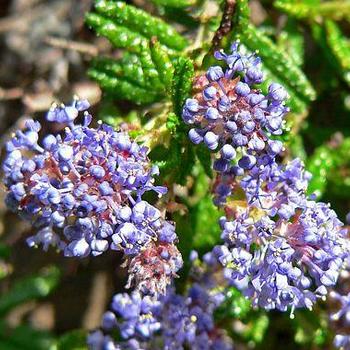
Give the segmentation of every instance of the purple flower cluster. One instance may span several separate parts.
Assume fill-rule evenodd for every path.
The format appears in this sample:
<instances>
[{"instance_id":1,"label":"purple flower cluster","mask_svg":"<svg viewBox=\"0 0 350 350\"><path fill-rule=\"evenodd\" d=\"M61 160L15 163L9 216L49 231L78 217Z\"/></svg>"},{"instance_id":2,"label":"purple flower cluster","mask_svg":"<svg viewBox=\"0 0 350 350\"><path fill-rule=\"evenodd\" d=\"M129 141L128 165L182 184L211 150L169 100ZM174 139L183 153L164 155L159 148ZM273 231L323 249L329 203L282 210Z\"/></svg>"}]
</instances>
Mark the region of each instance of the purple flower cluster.
<instances>
[{"instance_id":1,"label":"purple flower cluster","mask_svg":"<svg viewBox=\"0 0 350 350\"><path fill-rule=\"evenodd\" d=\"M98 330L90 334L88 341L89 348L93 350L112 349L123 349L176 350L190 348L196 350L229 350L233 349L232 343L225 335L223 331L214 325L213 313L223 300L223 295L212 290L212 284L208 283L210 279L208 273L201 276L201 280L192 284L186 296L176 294L172 288L168 288L166 295L160 295L158 299L142 296L138 291L131 294L118 294L114 296L111 306L111 310L105 313L102 323L102 330ZM122 341L117 343L108 335L117 328Z\"/></svg>"},{"instance_id":2,"label":"purple flower cluster","mask_svg":"<svg viewBox=\"0 0 350 350\"><path fill-rule=\"evenodd\" d=\"M161 255L156 262L163 263L163 272L167 274L158 290L164 290L167 282L182 265L181 256L174 244L177 239L174 226L163 218L159 210L141 198L146 191L156 191L160 196L166 192L166 187L154 186L154 176L158 174L158 168L151 165L147 155L148 149L131 140L127 134L100 123L97 128L89 127L93 117L85 110L89 107L88 101L76 100L69 106L53 106L47 115L47 121L68 124L62 135L47 134L39 144L40 123L32 120L26 121L26 131L17 131L6 147L7 153L3 166L6 186L8 190L6 201L8 206L34 225L38 230L35 235L27 239L29 246L43 245L45 251L50 245L64 251L65 256L84 257L90 254L95 256L101 254L110 248L122 251L128 258L132 272L131 279L136 278L140 281L138 265L132 260L149 251L159 251ZM74 123L80 111L85 111L83 124ZM157 245L163 248L157 250Z\"/></svg>"},{"instance_id":3,"label":"purple flower cluster","mask_svg":"<svg viewBox=\"0 0 350 350\"><path fill-rule=\"evenodd\" d=\"M350 293L344 295L339 293L333 290L330 294L331 299L336 302L339 306L338 312L331 314L330 318L332 321L337 323L337 327L338 329L337 334L334 339L334 346L341 349L350 349L350 335L349 331L350 327Z\"/></svg>"},{"instance_id":4,"label":"purple flower cluster","mask_svg":"<svg viewBox=\"0 0 350 350\"><path fill-rule=\"evenodd\" d=\"M196 127L189 131L189 138L196 144L203 142L212 150L216 150L220 144L219 158L215 160L213 168L219 173L214 186L215 204L224 207L226 216L221 219L223 245L215 247L213 253L225 268L227 278L253 300L253 305L267 309L292 310L302 307L312 308L317 298L322 298L328 293L327 288L335 284L349 252L349 246L343 225L327 204L314 202L306 196L310 176L299 159L280 165L276 160L283 150L283 143L270 137L282 134L283 118L288 110L284 104L288 95L280 84L270 84L266 97L255 87L263 81L259 57L242 54L236 42L229 55L219 51L214 56L228 65L225 71L219 66L210 67L205 76L199 76L194 84L194 97L186 101L183 112L183 121Z\"/></svg>"},{"instance_id":5,"label":"purple flower cluster","mask_svg":"<svg viewBox=\"0 0 350 350\"><path fill-rule=\"evenodd\" d=\"M231 282L242 289L244 293L252 298L254 305L268 309L276 308L283 311L303 307L311 308L317 298L327 295L327 287L334 286L349 252L349 246L344 229L336 214L328 205L307 199L303 191L308 177L301 169L301 163L295 160L284 167L274 165L274 170L260 178L261 182L257 187L254 171L241 181L242 188L246 191L247 201L242 207L231 210L232 221L226 217L221 219L222 235L225 245L216 247L214 251L219 260L227 269Z\"/></svg>"},{"instance_id":6,"label":"purple flower cluster","mask_svg":"<svg viewBox=\"0 0 350 350\"><path fill-rule=\"evenodd\" d=\"M219 172L236 174L245 169L250 169L258 162L261 157L273 157L282 151L282 142L271 139L271 135L281 135L283 125L283 118L288 110L284 103L288 96L286 91L281 85L274 83L269 86L266 96L255 86L263 82L263 74L260 67L261 59L253 55L245 55L236 42L231 46L231 53L216 52L215 57L219 60L224 60L227 66L224 70L219 66L210 67L205 75L199 76L194 84L194 96L186 101L182 116L185 123L196 126L189 131L189 137L193 143L198 144L204 142L210 150L215 150L220 146L220 158L215 161L213 168Z\"/></svg>"}]
</instances>

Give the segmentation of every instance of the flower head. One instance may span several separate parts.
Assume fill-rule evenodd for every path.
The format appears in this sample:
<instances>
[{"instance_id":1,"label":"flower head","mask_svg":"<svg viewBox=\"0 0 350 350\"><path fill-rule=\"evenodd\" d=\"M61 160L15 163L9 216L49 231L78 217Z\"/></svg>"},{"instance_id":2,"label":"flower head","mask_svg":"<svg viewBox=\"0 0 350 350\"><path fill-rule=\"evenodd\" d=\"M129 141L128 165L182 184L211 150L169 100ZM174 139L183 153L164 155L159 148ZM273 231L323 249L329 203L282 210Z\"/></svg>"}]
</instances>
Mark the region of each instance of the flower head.
<instances>
[{"instance_id":1,"label":"flower head","mask_svg":"<svg viewBox=\"0 0 350 350\"><path fill-rule=\"evenodd\" d=\"M192 142L196 144L204 142L211 151L220 148L220 157L214 164L214 169L224 174L233 171L232 161L235 160L238 166L243 169L251 169L262 155L268 155L273 158L282 151L282 142L272 139L270 135L277 135L282 134L283 118L289 109L283 104L288 96L285 89L281 85L274 83L269 86L267 95L262 94L255 86L263 81L263 75L260 65L260 59L254 55L247 55L242 53L238 44L234 42L229 55L219 51L214 56L219 60L224 60L227 66L224 70L219 66L210 67L205 75L199 76L194 83L194 96L186 101L183 111L183 119L187 124L195 126L189 132L189 136Z\"/></svg>"},{"instance_id":2,"label":"flower head","mask_svg":"<svg viewBox=\"0 0 350 350\"><path fill-rule=\"evenodd\" d=\"M38 233L26 240L31 247L42 244L45 251L50 245L64 251L65 256L85 257L90 254L98 256L110 248L120 250L128 257L136 257L146 246L167 244L172 245L177 239L174 226L163 218L160 211L142 199L144 193L152 190L157 192L160 196L166 192L166 188L154 185L154 176L158 174L158 168L151 165L147 155L147 148L140 146L124 132L119 132L108 126L100 123L97 128L91 127L92 116L85 110L89 105L87 101L75 100L71 106L53 106L46 116L49 121L68 124L62 135L48 134L39 142L40 124L32 120L27 121L25 131L18 131L7 144L7 155L3 165L6 186L8 190L6 201L7 205L38 228ZM181 265L181 257L177 251L176 263L172 268L174 275ZM84 111L84 122L80 124L74 122L81 111ZM168 281L172 274L166 270Z\"/></svg>"}]
</instances>

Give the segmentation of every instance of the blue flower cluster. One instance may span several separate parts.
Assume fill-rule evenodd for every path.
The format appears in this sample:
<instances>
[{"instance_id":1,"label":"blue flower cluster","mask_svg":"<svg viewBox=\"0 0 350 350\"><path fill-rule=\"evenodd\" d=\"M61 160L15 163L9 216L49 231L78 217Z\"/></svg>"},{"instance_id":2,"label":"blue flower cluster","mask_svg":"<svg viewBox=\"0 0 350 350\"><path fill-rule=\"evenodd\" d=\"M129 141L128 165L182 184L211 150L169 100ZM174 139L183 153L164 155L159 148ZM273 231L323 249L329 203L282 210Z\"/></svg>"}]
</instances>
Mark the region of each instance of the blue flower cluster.
<instances>
[{"instance_id":1,"label":"blue flower cluster","mask_svg":"<svg viewBox=\"0 0 350 350\"><path fill-rule=\"evenodd\" d=\"M233 220L226 218L221 219L222 235L225 245L215 247L214 251L220 262L227 268L230 281L243 290L246 295L251 297L254 305L268 309L278 309L282 311L303 307L311 308L318 297L324 297L327 293L327 288L335 285L349 251L347 240L341 223L334 212L325 204L306 200L303 204L290 209L290 212L283 212L284 217L278 213L278 207L275 215L268 215L266 211L258 207L251 206L235 209Z\"/></svg>"},{"instance_id":2,"label":"blue flower cluster","mask_svg":"<svg viewBox=\"0 0 350 350\"><path fill-rule=\"evenodd\" d=\"M331 315L331 320L338 323L337 328L341 328L340 329L334 339L334 346L341 349L350 349L350 337L349 333L350 323L350 293L344 295L339 293L333 290L330 294L331 298L339 304L339 310Z\"/></svg>"},{"instance_id":3,"label":"blue flower cluster","mask_svg":"<svg viewBox=\"0 0 350 350\"><path fill-rule=\"evenodd\" d=\"M213 316L214 311L223 302L223 295L213 288L218 286L213 282L213 269L208 263L204 272L196 273L196 280L191 286L186 296L176 294L173 288L168 288L166 295L162 295L157 299L134 292L130 294L118 294L113 297L111 309L104 314L102 324L102 330L98 330L91 333L88 339L89 348L95 350L105 349L136 350L144 349L155 350L178 350L189 348L196 350L232 350L233 346L230 340L223 331L215 326ZM110 335L113 330L117 330L123 340L117 343ZM204 258L209 264L213 260L210 253Z\"/></svg>"},{"instance_id":4,"label":"blue flower cluster","mask_svg":"<svg viewBox=\"0 0 350 350\"><path fill-rule=\"evenodd\" d=\"M156 191L160 196L166 193L166 188L154 185L154 176L158 174L158 168L151 165L147 155L148 149L131 140L127 134L100 123L97 128L90 127L92 116L86 111L90 104L84 100L76 100L69 106L53 106L47 114L47 121L67 124L62 135L47 134L39 144L40 123L32 120L26 121L26 131L18 130L6 146L7 154L3 166L5 177L5 184L8 190L6 204L25 219L30 221L38 230L35 235L27 239L29 246L43 245L45 251L50 245L64 251L64 256L85 257L90 254L96 256L110 249L122 251L128 259L130 276L129 285L135 280L144 282L138 284L144 288L155 285L151 292L164 291L168 283L182 264L181 255L174 244L177 239L174 225L163 218L159 210L141 198L146 191ZM155 258L158 265L158 279L149 284L145 279L152 277L139 268L139 264L148 257L149 261ZM74 123L80 112L84 112L84 120L82 124Z\"/></svg>"},{"instance_id":5,"label":"blue flower cluster","mask_svg":"<svg viewBox=\"0 0 350 350\"><path fill-rule=\"evenodd\" d=\"M269 86L267 95L262 94L256 86L263 82L263 74L260 66L261 60L254 55L245 55L240 48L237 42L231 46L231 53L216 52L215 57L219 60L224 60L227 66L225 70L218 66L210 67L205 75L199 76L194 84L194 97L186 100L182 116L185 123L196 126L189 131L189 139L196 144L204 142L210 150L215 150L220 146L219 158L214 162L214 169L219 172L233 174L241 173L245 169L251 169L259 160L263 162L267 158L276 156L282 149L282 143L270 137L274 135L281 135L284 115L289 111L284 102L288 96L286 91L281 85L274 83ZM231 164L234 159L236 164Z\"/></svg>"},{"instance_id":6,"label":"blue flower cluster","mask_svg":"<svg viewBox=\"0 0 350 350\"><path fill-rule=\"evenodd\" d=\"M327 204L315 202L306 195L311 175L305 171L302 162L297 159L280 165L277 160L283 150L283 143L270 137L281 134L284 116L288 109L283 105L288 94L280 84L270 84L266 97L254 87L263 81L259 58L253 55L243 55L236 42L230 55L218 51L214 56L228 65L224 72L220 66L210 67L205 76L200 76L194 84L194 98L187 100L183 110L183 120L189 124L194 124L198 127L190 130L189 137L196 144L204 141L210 149L214 150L220 145L219 158L214 161L214 169L219 173L214 186L215 204L224 207L226 215L220 219L224 244L214 248L213 253L225 268L229 281L251 298L253 305L267 309L291 310L291 316L295 308L306 307L311 309L317 298L324 298L328 292L327 288L334 286L349 254L349 245L343 225ZM235 195L233 202L228 198Z\"/></svg>"}]
</instances>

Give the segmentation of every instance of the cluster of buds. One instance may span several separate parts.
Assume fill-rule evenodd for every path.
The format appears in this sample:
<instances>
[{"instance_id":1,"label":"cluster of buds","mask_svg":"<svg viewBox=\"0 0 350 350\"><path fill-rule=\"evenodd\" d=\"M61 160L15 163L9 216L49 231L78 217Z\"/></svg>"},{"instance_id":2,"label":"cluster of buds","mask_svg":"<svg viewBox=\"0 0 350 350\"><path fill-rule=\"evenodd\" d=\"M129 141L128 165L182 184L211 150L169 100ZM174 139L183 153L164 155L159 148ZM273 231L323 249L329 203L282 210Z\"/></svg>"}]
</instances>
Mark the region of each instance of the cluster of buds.
<instances>
[{"instance_id":1,"label":"cluster of buds","mask_svg":"<svg viewBox=\"0 0 350 350\"><path fill-rule=\"evenodd\" d=\"M284 115L289 111L284 102L288 96L285 90L281 85L274 83L269 86L266 97L256 86L263 82L263 74L260 67L260 59L254 55L249 56L240 52L238 44L234 43L231 48L231 53L227 55L221 51L215 54L217 59L224 60L227 65L225 71L219 66L211 66L205 74L197 77L193 86L194 96L186 101L182 115L184 122L195 127L189 130L189 139L196 144L204 142L210 150L216 150L220 146L219 157L214 164L214 169L221 173L238 174L247 169L251 169L261 158L274 157L281 152L283 146L280 141L272 139L272 135L281 135Z\"/></svg>"}]
</instances>

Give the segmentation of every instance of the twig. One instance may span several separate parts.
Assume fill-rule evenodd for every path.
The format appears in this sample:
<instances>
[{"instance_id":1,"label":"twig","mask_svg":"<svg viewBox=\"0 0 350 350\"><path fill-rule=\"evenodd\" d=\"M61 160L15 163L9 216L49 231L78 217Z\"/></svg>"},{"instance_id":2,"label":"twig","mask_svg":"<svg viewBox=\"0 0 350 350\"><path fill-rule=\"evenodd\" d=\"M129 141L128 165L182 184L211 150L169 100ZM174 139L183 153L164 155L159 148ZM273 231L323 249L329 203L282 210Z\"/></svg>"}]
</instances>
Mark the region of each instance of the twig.
<instances>
[{"instance_id":1,"label":"twig","mask_svg":"<svg viewBox=\"0 0 350 350\"><path fill-rule=\"evenodd\" d=\"M44 41L51 46L59 48L71 50L90 55L91 56L97 56L98 54L98 49L96 46L82 42L73 41L61 38L49 36L47 37L46 37Z\"/></svg>"},{"instance_id":2,"label":"twig","mask_svg":"<svg viewBox=\"0 0 350 350\"><path fill-rule=\"evenodd\" d=\"M212 50L213 50L217 49L220 45L223 38L226 35L231 31L232 23L232 17L234 13L236 2L236 0L226 0L224 9L222 17L219 28L216 31L212 41Z\"/></svg>"},{"instance_id":3,"label":"twig","mask_svg":"<svg viewBox=\"0 0 350 350\"><path fill-rule=\"evenodd\" d=\"M8 89L4 89L0 87L0 100L12 100L17 99L22 97L24 93L23 89L18 87Z\"/></svg>"}]
</instances>

